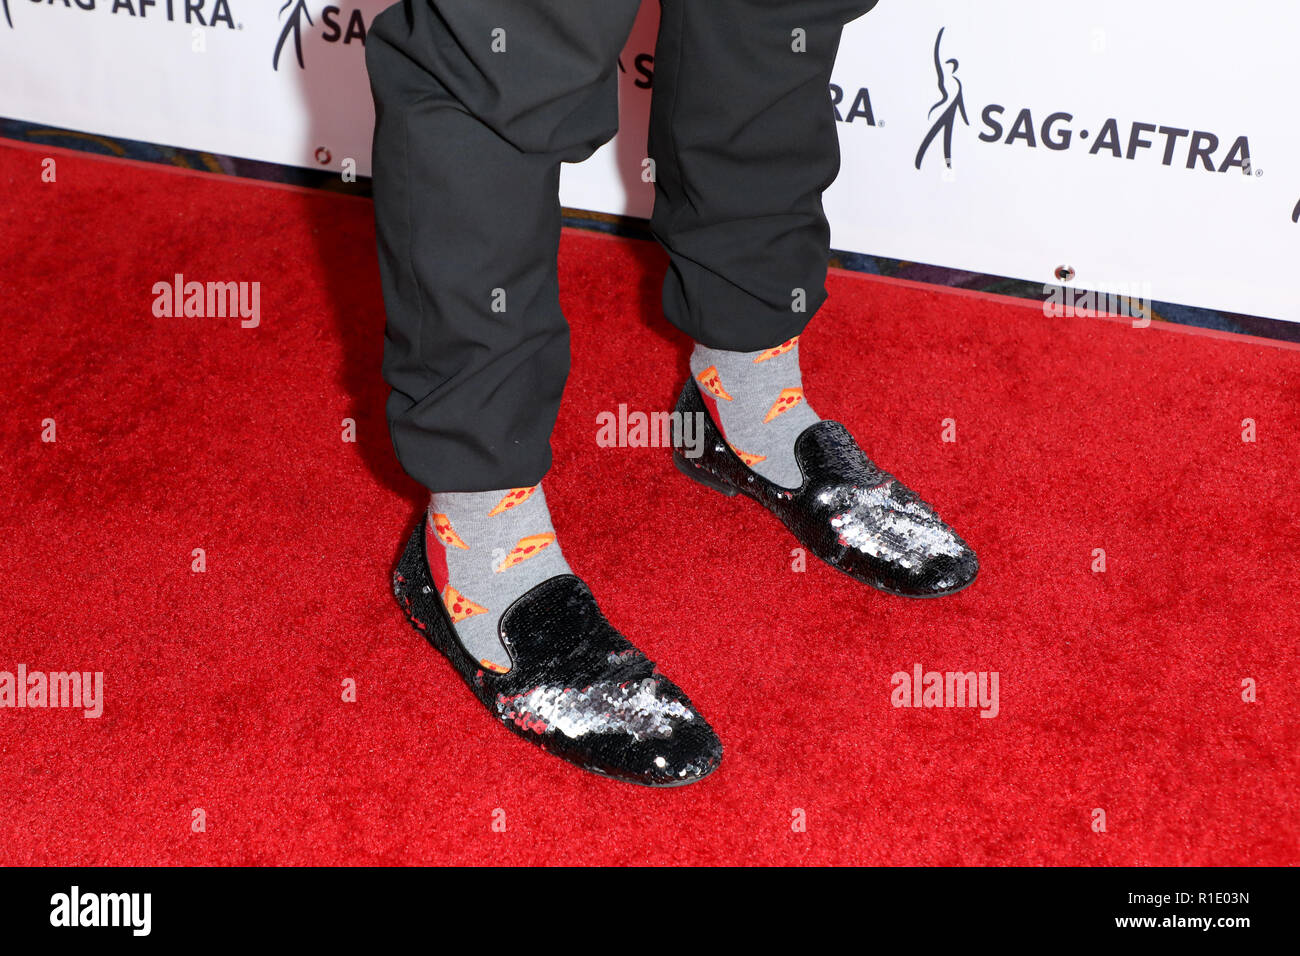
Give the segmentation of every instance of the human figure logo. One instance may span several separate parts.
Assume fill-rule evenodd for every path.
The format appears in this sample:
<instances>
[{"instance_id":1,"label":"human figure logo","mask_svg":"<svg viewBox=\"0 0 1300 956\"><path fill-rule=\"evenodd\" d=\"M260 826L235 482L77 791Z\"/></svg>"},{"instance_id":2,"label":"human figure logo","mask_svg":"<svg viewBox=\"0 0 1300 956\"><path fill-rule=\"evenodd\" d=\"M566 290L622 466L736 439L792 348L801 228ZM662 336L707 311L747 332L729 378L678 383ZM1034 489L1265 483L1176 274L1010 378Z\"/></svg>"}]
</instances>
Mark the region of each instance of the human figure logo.
<instances>
[{"instance_id":1,"label":"human figure logo","mask_svg":"<svg viewBox=\"0 0 1300 956\"><path fill-rule=\"evenodd\" d=\"M952 138L957 114L960 113L963 122L969 126L970 122L965 109L962 85L957 76L958 60L950 58L945 61L941 59L940 46L945 27L941 28L936 36L933 57L941 99L931 107L926 117L932 117L936 109L947 106L932 126L919 147L915 160L915 168L919 171L926 151L939 133L943 131L943 149L946 167L952 168ZM950 82L954 89L949 89Z\"/></svg>"},{"instance_id":2,"label":"human figure logo","mask_svg":"<svg viewBox=\"0 0 1300 956\"><path fill-rule=\"evenodd\" d=\"M278 12L281 17L292 4L293 8L285 22L278 39L273 57L273 69L277 71L281 53L287 41L292 35L297 61L300 68L305 68L302 47L302 19L306 19L308 25L314 25L309 13L305 0L286 0Z\"/></svg>"}]
</instances>

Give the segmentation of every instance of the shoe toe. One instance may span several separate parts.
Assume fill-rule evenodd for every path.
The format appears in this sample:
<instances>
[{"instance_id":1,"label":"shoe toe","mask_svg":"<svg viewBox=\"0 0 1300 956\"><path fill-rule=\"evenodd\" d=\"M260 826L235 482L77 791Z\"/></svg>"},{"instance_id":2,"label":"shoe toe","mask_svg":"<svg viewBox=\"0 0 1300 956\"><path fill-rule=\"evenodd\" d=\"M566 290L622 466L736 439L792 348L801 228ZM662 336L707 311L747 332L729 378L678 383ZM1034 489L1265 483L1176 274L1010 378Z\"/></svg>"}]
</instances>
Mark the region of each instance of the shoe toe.
<instances>
[{"instance_id":1,"label":"shoe toe","mask_svg":"<svg viewBox=\"0 0 1300 956\"><path fill-rule=\"evenodd\" d=\"M831 563L852 576L886 592L912 597L929 597L950 594L961 590L973 582L978 572L978 560L973 550L945 526L946 540L942 548L936 549L915 546L908 548L877 547L881 537L872 534L858 547L848 549Z\"/></svg>"},{"instance_id":2,"label":"shoe toe","mask_svg":"<svg viewBox=\"0 0 1300 956\"><path fill-rule=\"evenodd\" d=\"M961 552L955 555L943 554L935 556L924 563L918 576L918 590L927 594L936 595L953 593L966 587L974 581L978 573L979 566L975 552L963 544Z\"/></svg>"},{"instance_id":3,"label":"shoe toe","mask_svg":"<svg viewBox=\"0 0 1300 956\"><path fill-rule=\"evenodd\" d=\"M620 780L652 786L678 786L700 781L717 768L722 759L723 745L711 726L696 713L691 720L679 722L667 736L634 738L626 734L603 734L592 755L598 758L593 769Z\"/></svg>"},{"instance_id":4,"label":"shoe toe","mask_svg":"<svg viewBox=\"0 0 1300 956\"><path fill-rule=\"evenodd\" d=\"M698 781L709 775L720 763L723 751L721 740L695 706L677 686L657 674L640 688L634 707L616 706L619 716L608 722L606 732L599 734L590 744L595 765L605 774L625 781L652 786L676 786ZM624 701L610 701L617 705Z\"/></svg>"},{"instance_id":5,"label":"shoe toe","mask_svg":"<svg viewBox=\"0 0 1300 956\"><path fill-rule=\"evenodd\" d=\"M652 786L669 786L695 782L712 772L721 760L722 746L716 734L681 690L655 671L634 680L604 680L585 686L554 684L538 685L521 694L498 699L498 716L513 728L556 755L607 777Z\"/></svg>"}]
</instances>

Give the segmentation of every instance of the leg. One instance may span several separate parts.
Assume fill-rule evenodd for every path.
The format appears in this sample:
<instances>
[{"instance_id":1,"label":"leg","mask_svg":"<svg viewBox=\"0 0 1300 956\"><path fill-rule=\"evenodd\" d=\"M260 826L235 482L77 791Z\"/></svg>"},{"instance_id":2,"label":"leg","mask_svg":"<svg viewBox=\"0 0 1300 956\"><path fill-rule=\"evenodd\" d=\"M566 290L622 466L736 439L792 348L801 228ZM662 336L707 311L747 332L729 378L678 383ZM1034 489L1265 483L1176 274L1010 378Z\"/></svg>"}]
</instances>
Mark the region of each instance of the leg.
<instances>
[{"instance_id":1,"label":"leg","mask_svg":"<svg viewBox=\"0 0 1300 956\"><path fill-rule=\"evenodd\" d=\"M826 298L825 279L829 256L829 228L822 207L822 195L840 167L838 137L828 86L844 23L872 8L876 0L714 0L710 3L665 0L656 60L650 150L656 161L656 197L652 226L671 257L662 297L665 316L699 343L691 361L692 373L711 390L704 399L714 403L715 419L748 466L780 486L797 486L801 476L794 452L795 437L819 419L802 394L796 339Z\"/></svg>"},{"instance_id":2,"label":"leg","mask_svg":"<svg viewBox=\"0 0 1300 956\"><path fill-rule=\"evenodd\" d=\"M636 0L567 0L559 6L509 0L405 0L376 17L365 49L376 107L374 190L381 273L388 320L383 373L392 390L387 409L394 446L404 469L425 486L436 491L482 491L535 485L550 466L549 438L569 368L568 329L558 303L556 260L561 225L558 191L560 163L581 161L612 136L617 127L617 57L636 15Z\"/></svg>"},{"instance_id":3,"label":"leg","mask_svg":"<svg viewBox=\"0 0 1300 956\"><path fill-rule=\"evenodd\" d=\"M656 58L650 151L656 162L657 185L652 227L671 257L664 289L664 315L697 342L677 411L705 418L704 453L694 460L677 455L678 466L713 487L754 497L785 522L814 554L857 579L892 593L921 597L953 593L973 581L978 567L973 552L923 501L867 459L842 424L820 420L804 397L796 339L824 301L830 234L820 198L839 170L838 136L827 89L843 25L873 7L875 0L662 0L663 18Z\"/></svg>"},{"instance_id":4,"label":"leg","mask_svg":"<svg viewBox=\"0 0 1300 956\"><path fill-rule=\"evenodd\" d=\"M465 645L484 666L505 668L509 658L496 633L497 617L512 600L546 578L567 572L538 483L550 465L550 436L569 367L568 327L559 307L556 257L560 232L558 185L561 161L584 159L617 128L616 59L636 13L634 1L576 0L559 13L521 0L406 0L376 18L366 48L376 107L374 174L376 221L388 324L384 360L390 428L398 458L409 473L434 493L429 520L446 535L432 574ZM494 570L524 539L533 545L528 564L501 575Z\"/></svg>"},{"instance_id":5,"label":"leg","mask_svg":"<svg viewBox=\"0 0 1300 956\"><path fill-rule=\"evenodd\" d=\"M638 0L407 0L376 17L366 45L377 116L374 161L376 220L388 327L384 365L393 442L404 468L433 492L428 512L409 541L394 576L394 594L413 625L447 657L496 720L527 739L584 768L641 784L677 785L701 779L719 764L722 744L686 696L610 625L561 554L539 482L550 465L549 440L568 369L568 329L559 307L556 261L560 231L559 163L584 159L615 132L617 124L617 56L634 21Z\"/></svg>"},{"instance_id":6,"label":"leg","mask_svg":"<svg viewBox=\"0 0 1300 956\"><path fill-rule=\"evenodd\" d=\"M661 0L662 16L656 51L649 148L656 165L656 196L651 228L671 258L663 292L664 313L670 322L702 344L719 349L749 351L770 348L799 334L826 298L824 283L829 254L829 229L822 209L821 194L833 181L839 169L838 140L828 86L843 25L872 8L877 0Z\"/></svg>"}]
</instances>

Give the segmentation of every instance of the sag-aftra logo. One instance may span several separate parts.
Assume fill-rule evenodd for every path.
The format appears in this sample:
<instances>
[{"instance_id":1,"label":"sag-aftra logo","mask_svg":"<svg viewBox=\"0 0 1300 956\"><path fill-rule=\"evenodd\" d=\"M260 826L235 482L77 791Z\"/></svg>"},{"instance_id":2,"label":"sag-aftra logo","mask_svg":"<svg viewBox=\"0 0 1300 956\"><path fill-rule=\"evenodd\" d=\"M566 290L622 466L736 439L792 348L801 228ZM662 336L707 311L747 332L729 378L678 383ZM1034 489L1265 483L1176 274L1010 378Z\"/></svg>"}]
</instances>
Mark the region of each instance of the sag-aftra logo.
<instances>
[{"instance_id":1,"label":"sag-aftra logo","mask_svg":"<svg viewBox=\"0 0 1300 956\"><path fill-rule=\"evenodd\" d=\"M1027 106L1017 110L998 103L987 103L978 114L983 127L977 136L980 142L1057 152L1083 148L1091 155L1102 155L1129 161L1156 159L1162 166L1224 173L1236 170L1248 176L1252 171L1250 146L1247 135L1225 135L1172 122L1122 121L1115 117L1105 117L1097 127L1079 125L1073 112L1062 109L1036 111ZM930 123L917 151L913 165L920 170L932 148L941 154L944 167L954 167L954 135L958 125L971 127L958 58L946 55L942 48L945 28L938 30L932 54L939 99L928 109L927 118Z\"/></svg>"},{"instance_id":2,"label":"sag-aftra logo","mask_svg":"<svg viewBox=\"0 0 1300 956\"><path fill-rule=\"evenodd\" d=\"M229 0L28 0L27 6L56 7L85 12L128 17L140 20L173 22L198 27L224 27L234 30L237 26L230 9ZM11 0L0 0L5 21L11 28L15 25L10 9Z\"/></svg>"}]
</instances>

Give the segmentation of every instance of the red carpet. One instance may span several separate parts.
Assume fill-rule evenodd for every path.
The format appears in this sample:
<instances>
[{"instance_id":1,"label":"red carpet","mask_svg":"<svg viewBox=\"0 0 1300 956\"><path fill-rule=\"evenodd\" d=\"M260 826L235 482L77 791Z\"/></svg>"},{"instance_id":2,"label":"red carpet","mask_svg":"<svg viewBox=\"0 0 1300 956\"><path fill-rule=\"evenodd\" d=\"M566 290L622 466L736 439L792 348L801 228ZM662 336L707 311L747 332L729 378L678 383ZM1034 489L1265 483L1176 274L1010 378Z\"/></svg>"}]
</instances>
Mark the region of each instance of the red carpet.
<instances>
[{"instance_id":1,"label":"red carpet","mask_svg":"<svg viewBox=\"0 0 1300 956\"><path fill-rule=\"evenodd\" d=\"M401 619L387 578L422 497L390 455L379 372L383 322L369 202L57 153L57 183L41 182L42 151L0 146L0 354L4 370L1 669L103 671L104 716L59 709L0 709L0 862L7 864L307 863L1300 864L1298 581L1300 350L1094 319L1044 319L1038 306L835 273L831 301L802 341L810 402L850 425L870 454L933 502L982 555L981 578L958 597L919 602L879 595L820 565L790 571L791 538L765 511L687 482L659 449L600 449L594 441L599 410L669 408L685 369L686 342L655 313L664 257L653 244L567 232L560 264L575 358L547 489L568 560L591 584L608 615L692 695L728 745L723 768L700 786L655 792L588 777L497 728L445 662ZM245 330L232 318L154 318L152 286L178 273L202 281L261 281L261 326ZM891 674L924 669L999 672L999 711L892 708ZM940 441L943 419L956 420L956 443ZM191 571L193 549L206 550L206 572ZM1256 422L1258 442L1242 442L1244 418ZM55 420L57 442L41 442L44 419ZM340 700L344 680L356 680L356 703ZM356 420L357 442L340 440L346 418ZM205 811L206 832L191 832L195 808Z\"/></svg>"}]
</instances>

